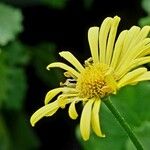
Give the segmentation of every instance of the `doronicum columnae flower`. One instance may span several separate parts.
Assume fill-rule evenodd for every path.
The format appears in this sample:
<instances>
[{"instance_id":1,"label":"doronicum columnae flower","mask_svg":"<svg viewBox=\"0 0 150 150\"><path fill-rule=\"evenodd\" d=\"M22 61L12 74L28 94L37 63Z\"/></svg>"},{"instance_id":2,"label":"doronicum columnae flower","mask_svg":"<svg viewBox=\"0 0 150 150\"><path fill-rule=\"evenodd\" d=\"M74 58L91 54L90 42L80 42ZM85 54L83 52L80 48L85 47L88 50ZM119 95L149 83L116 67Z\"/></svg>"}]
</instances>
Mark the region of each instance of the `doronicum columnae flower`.
<instances>
[{"instance_id":1,"label":"doronicum columnae flower","mask_svg":"<svg viewBox=\"0 0 150 150\"><path fill-rule=\"evenodd\" d=\"M49 71L51 68L58 67L65 70L64 76L67 78L65 83L61 83L59 87L51 90L46 94L45 101L45 105L36 111L32 116L30 121L31 121L32 126L43 117L46 116L46 117L51 116L60 108L65 108L66 105L69 104L69 110L68 110L70 118L75 119L79 116L74 105L80 101L84 102L83 103L83 109L81 115L80 124L80 128L81 134L84 140L88 140L90 135L90 131L92 128L96 135L100 137L104 137L105 136L102 132L100 127L99 112L101 104L103 98L115 93L122 87L128 85L133 85L139 82L139 81L150 80L150 72L144 67L140 66L149 62L150 62L150 40L147 36L150 30L150 26L146 26L142 28L134 26L127 30L122 31L116 39L117 30L120 19L117 15L114 18L108 17L103 21L100 27L91 27L88 31L88 39L91 53L91 57L85 61L84 65L80 64L80 63L71 53L67 51L63 51L58 54L66 60L73 66L71 67L61 62L55 62L48 65L47 68ZM52 101L55 97L56 101Z\"/></svg>"}]
</instances>

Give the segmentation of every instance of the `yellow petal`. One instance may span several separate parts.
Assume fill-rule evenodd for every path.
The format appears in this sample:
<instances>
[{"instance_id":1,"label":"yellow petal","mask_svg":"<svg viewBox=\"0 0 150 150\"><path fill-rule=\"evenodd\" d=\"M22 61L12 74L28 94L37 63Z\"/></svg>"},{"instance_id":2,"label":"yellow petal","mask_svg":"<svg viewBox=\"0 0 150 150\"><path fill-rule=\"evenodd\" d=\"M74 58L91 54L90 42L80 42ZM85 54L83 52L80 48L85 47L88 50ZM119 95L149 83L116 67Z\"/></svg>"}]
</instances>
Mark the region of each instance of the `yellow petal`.
<instances>
[{"instance_id":1,"label":"yellow petal","mask_svg":"<svg viewBox=\"0 0 150 150\"><path fill-rule=\"evenodd\" d=\"M142 57L150 54L150 43L148 43L148 44L144 46L144 47L139 54L138 57Z\"/></svg>"},{"instance_id":2,"label":"yellow petal","mask_svg":"<svg viewBox=\"0 0 150 150\"><path fill-rule=\"evenodd\" d=\"M148 34L150 30L150 26L146 26L144 27L140 30L139 31L139 27L135 27L133 28L133 26L129 31L129 33L127 37L128 41L130 41L130 43L128 47L126 47L127 43L124 43L125 47L124 49L124 53L122 53L121 60L121 61L118 65L117 69L116 70L117 72L121 70L126 67L129 63L130 62L135 58L139 56L146 51L147 48L149 48L150 39L145 37L148 35ZM134 29L132 30L131 30L132 28ZM134 34L134 38L133 36Z\"/></svg>"},{"instance_id":3,"label":"yellow petal","mask_svg":"<svg viewBox=\"0 0 150 150\"><path fill-rule=\"evenodd\" d=\"M134 50L134 48L137 44L145 39L149 32L150 28L149 26L144 26L141 30L139 27L135 26L133 26L129 31L129 33L127 37L127 41L124 46L124 50L128 55L128 51L129 53L133 48Z\"/></svg>"},{"instance_id":4,"label":"yellow petal","mask_svg":"<svg viewBox=\"0 0 150 150\"><path fill-rule=\"evenodd\" d=\"M98 39L99 27L91 27L88 31L88 39L90 47L91 53L94 63L98 63L99 61L98 46Z\"/></svg>"},{"instance_id":5,"label":"yellow petal","mask_svg":"<svg viewBox=\"0 0 150 150\"><path fill-rule=\"evenodd\" d=\"M130 69L131 67L131 69L136 67L138 66L141 66L142 65L150 62L150 56L148 56L144 57L138 58L133 61L132 61Z\"/></svg>"},{"instance_id":6,"label":"yellow petal","mask_svg":"<svg viewBox=\"0 0 150 150\"><path fill-rule=\"evenodd\" d=\"M45 116L51 116L57 111L59 107L58 106L57 101L55 101L51 103L42 107L39 109L31 116L30 121L31 125L34 126L36 122L37 122L42 118Z\"/></svg>"},{"instance_id":7,"label":"yellow petal","mask_svg":"<svg viewBox=\"0 0 150 150\"><path fill-rule=\"evenodd\" d=\"M74 76L79 77L79 74L76 70L69 66L63 63L59 62L55 62L50 64L47 66L48 71L49 69L50 71L50 68L58 67L70 72L70 74L71 72Z\"/></svg>"},{"instance_id":8,"label":"yellow petal","mask_svg":"<svg viewBox=\"0 0 150 150\"><path fill-rule=\"evenodd\" d=\"M124 74L121 75L123 76L124 75L131 70L132 70L137 67L150 62L150 56L148 56L144 57L138 58L134 60L130 63L129 64L125 69L124 67ZM121 79L121 76L120 77Z\"/></svg>"},{"instance_id":9,"label":"yellow petal","mask_svg":"<svg viewBox=\"0 0 150 150\"><path fill-rule=\"evenodd\" d=\"M122 53L121 57L125 55L124 54L131 50L137 43L136 44L136 40L141 30L141 28L136 26L131 27L128 31L128 33L125 39L124 44L122 51Z\"/></svg>"},{"instance_id":10,"label":"yellow petal","mask_svg":"<svg viewBox=\"0 0 150 150\"><path fill-rule=\"evenodd\" d=\"M146 71L147 73L147 69L143 67L141 68L139 68L132 71L128 73L123 77L122 77L118 83L118 88L119 88L131 83L133 81L138 77L145 73Z\"/></svg>"},{"instance_id":11,"label":"yellow petal","mask_svg":"<svg viewBox=\"0 0 150 150\"><path fill-rule=\"evenodd\" d=\"M136 26L133 26L129 31L128 29L124 40L123 47L122 47L120 55L117 61L118 61L118 63L116 66L117 68L117 65L119 66L123 65L120 63L124 63L125 60L122 59L125 59L128 55L129 52L130 54L131 48L135 47L137 43L135 44L133 46L133 43L135 43L135 40L140 32L140 28ZM130 46L130 50L129 48Z\"/></svg>"},{"instance_id":12,"label":"yellow petal","mask_svg":"<svg viewBox=\"0 0 150 150\"><path fill-rule=\"evenodd\" d=\"M82 136L85 141L89 139L90 134L90 130L91 116L91 111L92 105L94 101L93 99L91 100L89 100L85 105L82 112L81 117L80 124L80 128L81 134Z\"/></svg>"},{"instance_id":13,"label":"yellow petal","mask_svg":"<svg viewBox=\"0 0 150 150\"><path fill-rule=\"evenodd\" d=\"M72 64L77 70L81 72L82 70L83 72L84 68L80 63L73 55L74 54L72 54L68 51L63 51L59 53L61 57L62 57Z\"/></svg>"},{"instance_id":14,"label":"yellow petal","mask_svg":"<svg viewBox=\"0 0 150 150\"><path fill-rule=\"evenodd\" d=\"M113 67L115 69L117 65L117 64L119 61L120 57L123 47L125 38L128 32L129 31L125 30L121 32L116 42L113 55L112 61L110 65L112 66L110 67Z\"/></svg>"},{"instance_id":15,"label":"yellow petal","mask_svg":"<svg viewBox=\"0 0 150 150\"><path fill-rule=\"evenodd\" d=\"M99 113L101 102L100 98L99 100L95 100L92 111L91 123L93 130L96 134L97 136L101 137L105 137L104 133L103 135L100 127Z\"/></svg>"},{"instance_id":16,"label":"yellow petal","mask_svg":"<svg viewBox=\"0 0 150 150\"><path fill-rule=\"evenodd\" d=\"M108 64L109 65L112 58L112 56L114 45L116 35L118 26L120 21L120 18L117 16L115 16L112 21L111 27L108 39L107 47L106 54L106 64Z\"/></svg>"},{"instance_id":17,"label":"yellow petal","mask_svg":"<svg viewBox=\"0 0 150 150\"><path fill-rule=\"evenodd\" d=\"M46 94L45 98L45 102L44 100L45 105L49 103L56 95L63 91L64 88L56 88L51 90Z\"/></svg>"},{"instance_id":18,"label":"yellow petal","mask_svg":"<svg viewBox=\"0 0 150 150\"><path fill-rule=\"evenodd\" d=\"M134 43L133 41L131 47L135 45L140 41L141 41L145 38L146 38L149 33L150 29L150 26L144 26L141 30L138 35L134 40Z\"/></svg>"},{"instance_id":19,"label":"yellow petal","mask_svg":"<svg viewBox=\"0 0 150 150\"><path fill-rule=\"evenodd\" d=\"M138 43L137 44L134 48L135 49L130 50L130 52L128 51L129 52L125 54L120 63L116 69L115 71L118 73L118 76L122 77L122 76L127 68L129 68L127 67L131 65L130 64L135 58L136 60L136 58L140 53L144 48L145 50L145 45L149 43L150 41L150 39L148 38L144 39L143 41L141 41Z\"/></svg>"},{"instance_id":20,"label":"yellow petal","mask_svg":"<svg viewBox=\"0 0 150 150\"><path fill-rule=\"evenodd\" d=\"M65 93L67 94L62 94L58 96L57 100L58 102L58 106L62 108L65 108L66 104L71 103L74 99L75 98L79 95L76 93L71 94L67 93L69 94Z\"/></svg>"},{"instance_id":21,"label":"yellow petal","mask_svg":"<svg viewBox=\"0 0 150 150\"><path fill-rule=\"evenodd\" d=\"M147 72L146 72L138 77L131 81L130 84L132 84L142 81L150 80L150 71L149 71Z\"/></svg>"},{"instance_id":22,"label":"yellow petal","mask_svg":"<svg viewBox=\"0 0 150 150\"><path fill-rule=\"evenodd\" d=\"M75 120L78 116L78 114L76 110L75 105L76 101L75 100L70 104L69 108L69 112L68 110L70 118Z\"/></svg>"},{"instance_id":23,"label":"yellow petal","mask_svg":"<svg viewBox=\"0 0 150 150\"><path fill-rule=\"evenodd\" d=\"M100 29L99 38L99 42L100 56L100 61L101 63L105 63L106 50L106 46L107 42L108 34L109 33L112 21L112 18L111 17L107 17L102 23Z\"/></svg>"}]
</instances>

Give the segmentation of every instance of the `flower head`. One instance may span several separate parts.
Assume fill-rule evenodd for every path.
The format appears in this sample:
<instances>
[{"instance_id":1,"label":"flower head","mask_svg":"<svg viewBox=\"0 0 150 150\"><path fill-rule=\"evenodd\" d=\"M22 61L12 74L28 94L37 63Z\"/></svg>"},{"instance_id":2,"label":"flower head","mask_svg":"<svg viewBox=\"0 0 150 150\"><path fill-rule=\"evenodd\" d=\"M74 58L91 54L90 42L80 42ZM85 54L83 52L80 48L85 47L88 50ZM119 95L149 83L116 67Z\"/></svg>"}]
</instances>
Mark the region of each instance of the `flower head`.
<instances>
[{"instance_id":1,"label":"flower head","mask_svg":"<svg viewBox=\"0 0 150 150\"><path fill-rule=\"evenodd\" d=\"M117 39L116 38L117 30L120 19L117 15L114 18L108 17L103 21L100 27L91 27L88 32L88 37L91 53L91 57L85 61L84 65L79 64L81 63L68 51L59 52L60 56L67 60L73 67L71 67L61 62L55 62L48 65L47 69L58 67L63 69L66 71L64 74L67 79L65 83L60 83L60 87L49 91L46 95L45 100L45 106L42 107L33 114L30 121L31 121L32 126L44 116L52 116L60 108L65 108L66 105L69 104L69 114L70 118L75 119L79 116L74 105L80 101L84 102L83 103L83 110L81 116L80 124L80 128L81 134L84 140L88 140L90 135L91 127L96 135L102 137L106 136L102 132L100 127L99 112L101 103L104 97L114 94L122 87L131 84L135 84L139 82L139 81L150 80L150 72L144 67L140 66L144 64L150 62L150 40L147 36L150 30L150 26L146 26L142 28L135 26L131 27L129 30L125 30L120 33ZM56 100L52 102L53 98L56 98Z\"/></svg>"}]
</instances>

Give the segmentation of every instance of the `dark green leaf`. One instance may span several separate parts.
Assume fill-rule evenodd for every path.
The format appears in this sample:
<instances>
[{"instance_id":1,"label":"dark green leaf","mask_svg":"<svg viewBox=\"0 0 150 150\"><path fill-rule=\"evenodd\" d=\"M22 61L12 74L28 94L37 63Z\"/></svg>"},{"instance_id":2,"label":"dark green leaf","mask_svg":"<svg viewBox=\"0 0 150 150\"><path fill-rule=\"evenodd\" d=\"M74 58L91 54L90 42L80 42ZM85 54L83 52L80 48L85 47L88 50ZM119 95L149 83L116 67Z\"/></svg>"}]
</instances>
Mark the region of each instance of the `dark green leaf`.
<instances>
[{"instance_id":1,"label":"dark green leaf","mask_svg":"<svg viewBox=\"0 0 150 150\"><path fill-rule=\"evenodd\" d=\"M0 115L0 150L10 150L11 146L9 145L11 145L10 140L10 136L5 122L2 115Z\"/></svg>"},{"instance_id":2,"label":"dark green leaf","mask_svg":"<svg viewBox=\"0 0 150 150\"><path fill-rule=\"evenodd\" d=\"M25 52L25 50L21 44L17 43L13 43L3 48L6 50L3 50L0 56L0 71L1 69L0 78L0 104L1 108L3 106L6 108L17 109L21 109L22 105L23 107L23 102L26 92L26 88L27 88L25 72L24 73L23 65L25 65L29 59L29 57L28 53Z\"/></svg>"}]
</instances>

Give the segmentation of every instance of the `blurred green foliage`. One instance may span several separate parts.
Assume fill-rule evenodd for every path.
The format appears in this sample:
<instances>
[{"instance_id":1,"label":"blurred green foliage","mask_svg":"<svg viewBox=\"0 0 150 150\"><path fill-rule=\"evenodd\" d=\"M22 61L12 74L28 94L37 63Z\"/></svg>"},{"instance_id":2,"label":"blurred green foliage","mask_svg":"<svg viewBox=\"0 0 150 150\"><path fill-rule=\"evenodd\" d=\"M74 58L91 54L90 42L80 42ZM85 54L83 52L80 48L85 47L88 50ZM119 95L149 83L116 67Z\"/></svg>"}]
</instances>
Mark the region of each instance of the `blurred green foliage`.
<instances>
[{"instance_id":1,"label":"blurred green foliage","mask_svg":"<svg viewBox=\"0 0 150 150\"><path fill-rule=\"evenodd\" d=\"M21 109L23 105L23 101L26 94L26 92L27 86L25 73L23 68L27 63L29 60L29 54L26 48L19 42L15 41L16 42L11 43L6 46L2 48L3 50L0 56L0 68L1 72L0 77L1 78L0 83L0 94L1 92L0 99L0 107L4 106L5 108L16 109ZM19 88L19 92L14 92L17 91L18 91Z\"/></svg>"},{"instance_id":2,"label":"blurred green foliage","mask_svg":"<svg viewBox=\"0 0 150 150\"><path fill-rule=\"evenodd\" d=\"M40 5L44 5L54 9L60 10L58 9L64 9L68 4L74 2L71 0L0 0L3 2L15 5L23 6L27 6ZM94 1L95 0L81 0L81 5L82 3L85 9L90 9Z\"/></svg>"},{"instance_id":3,"label":"blurred green foliage","mask_svg":"<svg viewBox=\"0 0 150 150\"><path fill-rule=\"evenodd\" d=\"M139 19L139 22L138 22L141 27L145 26L146 25L150 25L150 16L145 16L147 17L143 17Z\"/></svg>"},{"instance_id":4,"label":"blurred green foliage","mask_svg":"<svg viewBox=\"0 0 150 150\"><path fill-rule=\"evenodd\" d=\"M21 32L23 28L22 23L23 18L22 14L20 10L8 5L0 3L0 44L1 48L0 59L0 150L21 150L19 149L25 150L36 149L39 144L37 137L35 136L29 123L29 117L28 120L24 112L24 101L26 96L27 86L26 76L25 71L25 67L29 62L30 58L30 54L28 50L28 47L23 45L22 43L17 40L17 35Z\"/></svg>"},{"instance_id":5,"label":"blurred green foliage","mask_svg":"<svg viewBox=\"0 0 150 150\"><path fill-rule=\"evenodd\" d=\"M146 25L150 25L150 0L141 0L141 6L145 12L146 12L147 16L140 18L139 21L138 21L140 26L142 27Z\"/></svg>"},{"instance_id":6,"label":"blurred green foliage","mask_svg":"<svg viewBox=\"0 0 150 150\"><path fill-rule=\"evenodd\" d=\"M150 99L150 91L149 93L150 86L150 82L143 82L135 86L128 86L121 89L115 96L111 96L112 101L124 117L135 132L141 141L145 149L143 150L149 150L149 142L148 142L150 138L150 113L149 109L150 103L149 97ZM81 136L79 130L79 126L77 129L77 135L78 139L85 150L96 150L100 149L107 150L113 149L120 150L134 150L133 146L128 137L121 127L116 121L115 119L103 103L100 113L100 117L102 129L106 135L106 138L100 138L93 134L87 142L84 142L81 138Z\"/></svg>"},{"instance_id":7,"label":"blurred green foliage","mask_svg":"<svg viewBox=\"0 0 150 150\"><path fill-rule=\"evenodd\" d=\"M146 11L149 16L150 14L150 0L142 0L141 3L142 8L145 10L145 13Z\"/></svg>"},{"instance_id":8,"label":"blurred green foliage","mask_svg":"<svg viewBox=\"0 0 150 150\"><path fill-rule=\"evenodd\" d=\"M5 45L10 41L14 40L16 35L20 32L21 32L23 28L21 22L22 24L22 14L20 10L4 4L0 3L0 45L4 46Z\"/></svg>"}]
</instances>

